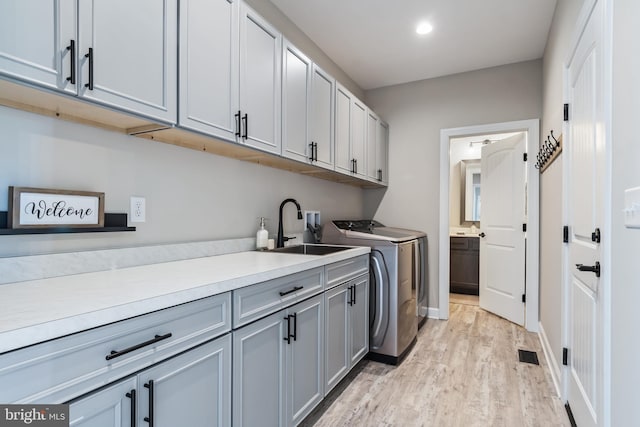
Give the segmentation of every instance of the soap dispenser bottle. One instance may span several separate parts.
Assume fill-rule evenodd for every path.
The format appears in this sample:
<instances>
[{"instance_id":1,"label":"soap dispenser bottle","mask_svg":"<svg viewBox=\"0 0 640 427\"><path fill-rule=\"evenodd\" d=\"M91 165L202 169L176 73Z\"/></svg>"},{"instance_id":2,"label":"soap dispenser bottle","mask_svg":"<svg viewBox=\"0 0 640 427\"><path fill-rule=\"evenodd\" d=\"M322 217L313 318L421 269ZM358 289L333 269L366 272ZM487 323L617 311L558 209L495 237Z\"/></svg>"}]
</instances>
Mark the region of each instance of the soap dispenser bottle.
<instances>
[{"instance_id":1,"label":"soap dispenser bottle","mask_svg":"<svg viewBox=\"0 0 640 427\"><path fill-rule=\"evenodd\" d=\"M268 246L268 232L265 228L265 218L261 216L260 221L260 227L256 235L256 249L261 250L266 250Z\"/></svg>"}]
</instances>

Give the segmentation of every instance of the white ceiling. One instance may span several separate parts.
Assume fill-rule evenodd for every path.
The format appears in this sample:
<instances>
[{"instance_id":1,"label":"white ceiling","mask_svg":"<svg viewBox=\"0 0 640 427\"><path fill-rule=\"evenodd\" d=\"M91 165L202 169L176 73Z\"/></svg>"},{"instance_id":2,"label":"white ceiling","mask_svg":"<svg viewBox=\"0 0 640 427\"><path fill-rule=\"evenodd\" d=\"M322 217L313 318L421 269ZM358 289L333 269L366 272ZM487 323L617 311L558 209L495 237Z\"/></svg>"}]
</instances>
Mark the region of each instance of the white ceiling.
<instances>
[{"instance_id":1,"label":"white ceiling","mask_svg":"<svg viewBox=\"0 0 640 427\"><path fill-rule=\"evenodd\" d=\"M301 29L364 90L540 58L542 57L557 0L270 0ZM421 20L429 20L434 28L433 33L419 37L414 30Z\"/></svg>"}]
</instances>

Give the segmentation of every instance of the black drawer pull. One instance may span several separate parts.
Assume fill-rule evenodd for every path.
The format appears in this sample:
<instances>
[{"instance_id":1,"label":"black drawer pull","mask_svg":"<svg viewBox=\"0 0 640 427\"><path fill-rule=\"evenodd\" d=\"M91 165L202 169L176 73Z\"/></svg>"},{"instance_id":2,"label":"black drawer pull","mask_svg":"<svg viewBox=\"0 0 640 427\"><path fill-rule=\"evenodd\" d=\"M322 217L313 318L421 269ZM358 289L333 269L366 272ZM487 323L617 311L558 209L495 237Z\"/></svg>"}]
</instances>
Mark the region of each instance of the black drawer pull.
<instances>
[{"instance_id":1,"label":"black drawer pull","mask_svg":"<svg viewBox=\"0 0 640 427\"><path fill-rule=\"evenodd\" d=\"M136 395L136 389L132 389L130 392L126 393L126 397L130 398L131 400L131 410L130 415L131 413L130 423L131 427L136 427L136 422L137 418L136 409L137 402Z\"/></svg>"},{"instance_id":2,"label":"black drawer pull","mask_svg":"<svg viewBox=\"0 0 640 427\"><path fill-rule=\"evenodd\" d=\"M158 335L156 334L154 338L144 342L125 349L120 351L111 351L111 353L106 356L106 360L110 360L144 347L158 342L170 338L172 335L172 333L168 333L164 335Z\"/></svg>"},{"instance_id":3,"label":"black drawer pull","mask_svg":"<svg viewBox=\"0 0 640 427\"><path fill-rule=\"evenodd\" d=\"M289 344L291 343L290 338L291 340L291 325L290 321L291 319L291 315L288 315L283 319L287 321L287 331L285 337L282 339L288 342L286 343Z\"/></svg>"},{"instance_id":4,"label":"black drawer pull","mask_svg":"<svg viewBox=\"0 0 640 427\"><path fill-rule=\"evenodd\" d=\"M280 296L284 296L290 294L299 290L303 289L303 286L293 286L295 287L287 291L280 291L279 294Z\"/></svg>"},{"instance_id":5,"label":"black drawer pull","mask_svg":"<svg viewBox=\"0 0 640 427\"><path fill-rule=\"evenodd\" d=\"M93 48L89 48L88 53L84 56L89 59L88 60L89 69L88 76L88 81L85 85L89 90L93 90L94 88L94 57Z\"/></svg>"},{"instance_id":6,"label":"black drawer pull","mask_svg":"<svg viewBox=\"0 0 640 427\"><path fill-rule=\"evenodd\" d=\"M149 390L149 402L148 407L149 413L148 417L144 417L144 421L148 423L150 427L154 427L154 380L148 380L150 381L143 386Z\"/></svg>"},{"instance_id":7,"label":"black drawer pull","mask_svg":"<svg viewBox=\"0 0 640 427\"><path fill-rule=\"evenodd\" d=\"M75 40L70 40L70 44L66 49L70 52L69 57L70 55L70 76L65 79L71 83L71 84L75 84L76 82L76 55Z\"/></svg>"}]
</instances>

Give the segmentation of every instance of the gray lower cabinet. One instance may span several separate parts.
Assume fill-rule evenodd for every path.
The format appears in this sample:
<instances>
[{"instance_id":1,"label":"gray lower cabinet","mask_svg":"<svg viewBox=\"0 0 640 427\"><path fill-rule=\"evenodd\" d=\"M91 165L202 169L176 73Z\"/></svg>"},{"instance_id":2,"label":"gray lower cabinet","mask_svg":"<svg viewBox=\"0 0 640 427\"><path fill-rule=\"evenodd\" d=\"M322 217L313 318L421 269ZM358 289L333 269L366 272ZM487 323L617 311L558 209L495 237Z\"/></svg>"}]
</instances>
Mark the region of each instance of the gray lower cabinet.
<instances>
[{"instance_id":1,"label":"gray lower cabinet","mask_svg":"<svg viewBox=\"0 0 640 427\"><path fill-rule=\"evenodd\" d=\"M450 237L450 292L475 295L479 295L479 237Z\"/></svg>"},{"instance_id":2,"label":"gray lower cabinet","mask_svg":"<svg viewBox=\"0 0 640 427\"><path fill-rule=\"evenodd\" d=\"M324 296L320 294L234 331L233 336L233 426L284 426L297 425L323 399L324 310Z\"/></svg>"},{"instance_id":3,"label":"gray lower cabinet","mask_svg":"<svg viewBox=\"0 0 640 427\"><path fill-rule=\"evenodd\" d=\"M329 290L325 293L326 344L325 359L326 366L325 383L325 395L339 383L356 363L362 359L368 352L368 297L369 275L363 275L348 281Z\"/></svg>"},{"instance_id":4,"label":"gray lower cabinet","mask_svg":"<svg viewBox=\"0 0 640 427\"><path fill-rule=\"evenodd\" d=\"M231 422L231 333L223 336L149 368L134 376L125 379L71 403L70 408L70 426L97 427L123 427L148 425L158 427L170 427L183 425L192 427L219 426L229 426Z\"/></svg>"}]
</instances>

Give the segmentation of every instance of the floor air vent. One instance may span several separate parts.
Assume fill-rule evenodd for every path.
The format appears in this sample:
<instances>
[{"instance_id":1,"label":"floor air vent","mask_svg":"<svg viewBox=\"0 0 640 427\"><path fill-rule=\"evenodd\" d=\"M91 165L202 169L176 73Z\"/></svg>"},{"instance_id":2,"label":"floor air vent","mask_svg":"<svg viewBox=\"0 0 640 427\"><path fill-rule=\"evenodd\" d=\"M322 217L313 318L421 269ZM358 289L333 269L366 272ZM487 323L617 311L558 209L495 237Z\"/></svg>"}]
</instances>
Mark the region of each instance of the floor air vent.
<instances>
[{"instance_id":1,"label":"floor air vent","mask_svg":"<svg viewBox=\"0 0 640 427\"><path fill-rule=\"evenodd\" d=\"M539 365L538 356L537 358L537 353L532 351L518 349L519 357L519 361L524 363L528 363L532 364Z\"/></svg>"}]
</instances>

